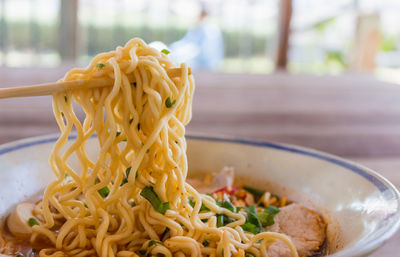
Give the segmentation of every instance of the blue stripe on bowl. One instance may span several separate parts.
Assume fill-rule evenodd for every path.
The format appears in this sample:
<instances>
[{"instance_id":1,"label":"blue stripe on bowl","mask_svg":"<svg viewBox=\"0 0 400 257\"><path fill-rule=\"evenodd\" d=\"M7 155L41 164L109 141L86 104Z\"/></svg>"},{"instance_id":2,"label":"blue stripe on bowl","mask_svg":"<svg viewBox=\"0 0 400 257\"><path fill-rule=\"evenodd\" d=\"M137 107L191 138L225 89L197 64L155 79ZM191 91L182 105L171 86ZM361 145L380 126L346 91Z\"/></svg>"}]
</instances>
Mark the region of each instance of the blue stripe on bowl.
<instances>
[{"instance_id":1,"label":"blue stripe on bowl","mask_svg":"<svg viewBox=\"0 0 400 257\"><path fill-rule=\"evenodd\" d=\"M370 172L338 157L320 152L314 151L293 146L285 145L263 141L257 141L238 139L221 138L202 136L187 136L188 139L204 141L209 141L231 143L247 145L270 148L280 150L312 157L326 161L337 165L347 169L363 177L375 185L387 200L392 200L397 197L392 190L387 185L381 181L379 177L371 171ZM58 137L51 137L28 142L9 146L5 145L5 147L0 147L0 155L13 151L32 146L41 144L50 143L57 141ZM69 139L73 139L77 136L70 136Z\"/></svg>"}]
</instances>

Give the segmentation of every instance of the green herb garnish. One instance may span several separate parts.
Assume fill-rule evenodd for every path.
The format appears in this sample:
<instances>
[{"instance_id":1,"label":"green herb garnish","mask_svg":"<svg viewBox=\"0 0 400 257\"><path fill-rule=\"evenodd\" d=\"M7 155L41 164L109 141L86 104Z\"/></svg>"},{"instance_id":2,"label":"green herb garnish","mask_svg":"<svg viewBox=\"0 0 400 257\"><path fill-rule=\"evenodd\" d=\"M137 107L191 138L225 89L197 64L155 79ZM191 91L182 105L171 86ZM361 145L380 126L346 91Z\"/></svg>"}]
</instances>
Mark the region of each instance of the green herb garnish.
<instances>
[{"instance_id":1,"label":"green herb garnish","mask_svg":"<svg viewBox=\"0 0 400 257\"><path fill-rule=\"evenodd\" d=\"M244 186L243 189L250 193L260 197L264 195L263 194L266 192L249 186Z\"/></svg>"},{"instance_id":2,"label":"green herb garnish","mask_svg":"<svg viewBox=\"0 0 400 257\"><path fill-rule=\"evenodd\" d=\"M95 66L99 68L100 68L100 69L105 67L105 64L101 63L99 63Z\"/></svg>"},{"instance_id":3,"label":"green herb garnish","mask_svg":"<svg viewBox=\"0 0 400 257\"><path fill-rule=\"evenodd\" d=\"M157 244L161 244L162 246L162 242L154 240L152 240L148 243L148 247L150 247Z\"/></svg>"},{"instance_id":4,"label":"green herb garnish","mask_svg":"<svg viewBox=\"0 0 400 257\"><path fill-rule=\"evenodd\" d=\"M106 198L110 192L110 189L106 186L98 190L98 193L104 198ZM95 185L99 183L100 182L96 180L94 184L95 184Z\"/></svg>"},{"instance_id":5,"label":"green herb garnish","mask_svg":"<svg viewBox=\"0 0 400 257\"><path fill-rule=\"evenodd\" d=\"M110 191L110 189L106 186L98 190L98 193L104 198L105 198L109 195Z\"/></svg>"},{"instance_id":6,"label":"green herb garnish","mask_svg":"<svg viewBox=\"0 0 400 257\"><path fill-rule=\"evenodd\" d=\"M85 203L83 203L84 207L87 208L88 208L88 205Z\"/></svg>"},{"instance_id":7,"label":"green herb garnish","mask_svg":"<svg viewBox=\"0 0 400 257\"><path fill-rule=\"evenodd\" d=\"M171 101L171 98L169 97L165 100L165 104L167 108L171 108L176 102L176 100Z\"/></svg>"},{"instance_id":8,"label":"green herb garnish","mask_svg":"<svg viewBox=\"0 0 400 257\"><path fill-rule=\"evenodd\" d=\"M162 214L166 214L165 213L170 207L170 206L169 202L162 202L155 192L153 188L154 187L148 186L141 191L140 195L149 201L152 205L155 210Z\"/></svg>"},{"instance_id":9,"label":"green herb garnish","mask_svg":"<svg viewBox=\"0 0 400 257\"><path fill-rule=\"evenodd\" d=\"M224 216L226 216L222 214L218 214L216 215L217 221L217 227L220 227L224 226Z\"/></svg>"},{"instance_id":10,"label":"green herb garnish","mask_svg":"<svg viewBox=\"0 0 400 257\"><path fill-rule=\"evenodd\" d=\"M257 234L263 231L264 231L264 229L259 219L258 218L256 210L256 205L252 205L247 208L247 217L246 222L242 225L241 226L244 230L254 234Z\"/></svg>"},{"instance_id":11,"label":"green herb garnish","mask_svg":"<svg viewBox=\"0 0 400 257\"><path fill-rule=\"evenodd\" d=\"M245 257L254 257L254 255L250 253L246 252L245 255Z\"/></svg>"},{"instance_id":12,"label":"green herb garnish","mask_svg":"<svg viewBox=\"0 0 400 257\"><path fill-rule=\"evenodd\" d=\"M122 186L127 183L128 183L128 179L127 178L123 178L122 182L121 182L120 186Z\"/></svg>"},{"instance_id":13,"label":"green herb garnish","mask_svg":"<svg viewBox=\"0 0 400 257\"><path fill-rule=\"evenodd\" d=\"M167 55L171 52L170 51L166 49L162 49L161 52Z\"/></svg>"},{"instance_id":14,"label":"green herb garnish","mask_svg":"<svg viewBox=\"0 0 400 257\"><path fill-rule=\"evenodd\" d=\"M34 218L32 217L28 219L28 224L31 228L32 227L36 225L40 225L39 222Z\"/></svg>"},{"instance_id":15,"label":"green herb garnish","mask_svg":"<svg viewBox=\"0 0 400 257\"><path fill-rule=\"evenodd\" d=\"M211 209L207 208L202 202L202 204L200 208L199 212L205 211L209 211ZM195 205L195 202L193 198L189 198L189 204L190 204L193 209Z\"/></svg>"},{"instance_id":16,"label":"green herb garnish","mask_svg":"<svg viewBox=\"0 0 400 257\"><path fill-rule=\"evenodd\" d=\"M118 131L116 133L116 137L118 137L121 133L122 132Z\"/></svg>"},{"instance_id":17,"label":"green herb garnish","mask_svg":"<svg viewBox=\"0 0 400 257\"><path fill-rule=\"evenodd\" d=\"M279 208L271 205L267 208L265 209L263 209L263 211L258 213L257 216L263 227L268 226L270 226L274 224L274 216L280 212Z\"/></svg>"},{"instance_id":18,"label":"green herb garnish","mask_svg":"<svg viewBox=\"0 0 400 257\"><path fill-rule=\"evenodd\" d=\"M128 167L125 172L126 173L126 177L130 177L129 176L131 170L131 167Z\"/></svg>"}]
</instances>

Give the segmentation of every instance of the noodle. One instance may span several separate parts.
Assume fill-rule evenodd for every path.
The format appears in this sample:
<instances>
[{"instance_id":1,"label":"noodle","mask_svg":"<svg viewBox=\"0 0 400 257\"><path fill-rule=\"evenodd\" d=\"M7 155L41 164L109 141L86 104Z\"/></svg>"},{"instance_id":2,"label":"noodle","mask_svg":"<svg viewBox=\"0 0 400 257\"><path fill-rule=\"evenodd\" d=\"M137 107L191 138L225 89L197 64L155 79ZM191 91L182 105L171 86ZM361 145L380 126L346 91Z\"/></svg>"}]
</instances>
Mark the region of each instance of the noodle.
<instances>
[{"instance_id":1,"label":"noodle","mask_svg":"<svg viewBox=\"0 0 400 257\"><path fill-rule=\"evenodd\" d=\"M50 165L57 179L47 186L42 200L35 208L36 217L40 217L41 224L33 227L32 241L47 240L51 246L40 250L39 256L100 256L104 257L147 256L216 256L220 257L241 256L248 252L256 256L267 256L267 248L275 241L281 241L289 247L292 256L298 256L295 247L286 235L272 232L262 232L256 235L244 231L242 227L246 220L245 215L218 206L213 198L198 193L195 189L185 182L188 170L186 153L185 126L190 120L194 81L185 64L180 65L182 71L180 77L169 77L165 69L176 68L165 54L149 47L141 39L132 39L123 47L119 47L114 51L97 55L87 69L72 69L61 81L96 78L112 79L114 83L112 87L90 89L85 87L53 95L53 111L61 133L50 156ZM100 151L96 158L90 158L86 151L88 140L94 135ZM228 216L233 221L225 226L217 226L216 214ZM74 112L73 100L84 110L85 117L82 123ZM79 167L72 168L70 163L73 158L78 159ZM199 214L202 205L208 208L208 212ZM194 207L189 204L189 199L194 199ZM76 137L69 137L76 130ZM204 239L209 243L203 246Z\"/></svg>"}]
</instances>

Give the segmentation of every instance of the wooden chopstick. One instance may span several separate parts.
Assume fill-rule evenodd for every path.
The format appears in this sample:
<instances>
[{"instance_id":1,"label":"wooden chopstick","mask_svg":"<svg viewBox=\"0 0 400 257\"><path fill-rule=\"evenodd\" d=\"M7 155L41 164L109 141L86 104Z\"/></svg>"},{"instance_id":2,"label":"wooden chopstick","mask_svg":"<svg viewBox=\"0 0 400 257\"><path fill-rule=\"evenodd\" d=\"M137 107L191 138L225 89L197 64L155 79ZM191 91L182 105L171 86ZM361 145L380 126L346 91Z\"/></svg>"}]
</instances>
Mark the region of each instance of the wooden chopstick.
<instances>
[{"instance_id":1,"label":"wooden chopstick","mask_svg":"<svg viewBox=\"0 0 400 257\"><path fill-rule=\"evenodd\" d=\"M109 86L113 85L113 80L105 78L97 79L84 80L86 79L63 82L49 83L34 85L26 86L11 88L0 88L0 99L6 98L21 97L40 96L47 95L51 95L55 93L69 90L73 90L79 88L84 85L86 89L87 88L92 88ZM167 69L167 73L170 78L177 77L181 76L182 68L173 68L171 69ZM189 75L193 74L189 67Z\"/></svg>"}]
</instances>

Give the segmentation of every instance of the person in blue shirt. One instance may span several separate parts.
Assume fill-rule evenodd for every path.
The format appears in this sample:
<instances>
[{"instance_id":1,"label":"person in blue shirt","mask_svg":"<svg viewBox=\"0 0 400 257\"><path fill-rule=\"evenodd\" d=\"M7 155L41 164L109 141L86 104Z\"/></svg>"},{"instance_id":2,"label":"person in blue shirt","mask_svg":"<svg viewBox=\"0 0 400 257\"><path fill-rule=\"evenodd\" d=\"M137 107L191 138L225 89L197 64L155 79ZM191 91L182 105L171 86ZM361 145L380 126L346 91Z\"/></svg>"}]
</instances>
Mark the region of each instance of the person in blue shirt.
<instances>
[{"instance_id":1,"label":"person in blue shirt","mask_svg":"<svg viewBox=\"0 0 400 257\"><path fill-rule=\"evenodd\" d=\"M170 46L172 58L179 62L187 62L193 69L212 70L217 70L221 67L224 55L224 50L222 34L218 26L210 20L206 8L203 6L197 23L194 27L190 29L182 39L171 44Z\"/></svg>"}]
</instances>

